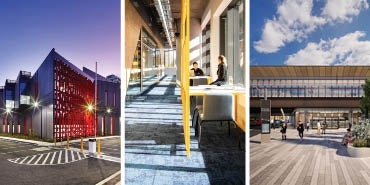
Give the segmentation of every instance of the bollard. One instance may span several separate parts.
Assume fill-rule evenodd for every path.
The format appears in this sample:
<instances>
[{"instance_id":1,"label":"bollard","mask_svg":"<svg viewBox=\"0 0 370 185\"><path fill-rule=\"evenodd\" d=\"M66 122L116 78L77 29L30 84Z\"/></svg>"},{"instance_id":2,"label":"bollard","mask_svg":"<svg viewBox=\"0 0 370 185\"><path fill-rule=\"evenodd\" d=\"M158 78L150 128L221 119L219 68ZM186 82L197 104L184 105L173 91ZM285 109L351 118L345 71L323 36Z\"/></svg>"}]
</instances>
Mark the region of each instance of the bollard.
<instances>
[{"instance_id":1,"label":"bollard","mask_svg":"<svg viewBox=\"0 0 370 185\"><path fill-rule=\"evenodd\" d=\"M69 149L69 135L67 135L67 141L66 148Z\"/></svg>"},{"instance_id":2,"label":"bollard","mask_svg":"<svg viewBox=\"0 0 370 185\"><path fill-rule=\"evenodd\" d=\"M54 136L53 143L54 141L54 145L56 148L56 136Z\"/></svg>"},{"instance_id":3,"label":"bollard","mask_svg":"<svg viewBox=\"0 0 370 185\"><path fill-rule=\"evenodd\" d=\"M81 137L81 145L80 143L81 147L81 152L85 151L84 150L84 144L83 137Z\"/></svg>"},{"instance_id":4,"label":"bollard","mask_svg":"<svg viewBox=\"0 0 370 185\"><path fill-rule=\"evenodd\" d=\"M100 154L100 139L98 139L97 146L98 144L97 148L98 152L97 152L99 156Z\"/></svg>"}]
</instances>

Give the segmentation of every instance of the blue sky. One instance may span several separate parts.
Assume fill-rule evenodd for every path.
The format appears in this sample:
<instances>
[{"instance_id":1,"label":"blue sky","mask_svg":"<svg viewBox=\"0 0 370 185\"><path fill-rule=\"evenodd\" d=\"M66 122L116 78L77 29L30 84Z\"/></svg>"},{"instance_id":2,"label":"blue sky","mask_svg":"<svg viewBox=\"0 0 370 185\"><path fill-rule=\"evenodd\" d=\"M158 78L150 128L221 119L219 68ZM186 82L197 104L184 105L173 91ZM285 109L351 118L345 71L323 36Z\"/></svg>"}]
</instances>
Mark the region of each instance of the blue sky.
<instances>
[{"instance_id":1,"label":"blue sky","mask_svg":"<svg viewBox=\"0 0 370 185\"><path fill-rule=\"evenodd\" d=\"M15 80L20 70L27 71L34 73L53 47L60 54L80 69L84 66L93 70L95 69L95 61L98 61L98 72L104 76L112 74L120 76L120 0L1 0L0 7L0 86L4 85L6 79L10 79Z\"/></svg>"},{"instance_id":2,"label":"blue sky","mask_svg":"<svg viewBox=\"0 0 370 185\"><path fill-rule=\"evenodd\" d=\"M253 65L370 65L370 5L368 0L250 0L250 64Z\"/></svg>"}]
</instances>

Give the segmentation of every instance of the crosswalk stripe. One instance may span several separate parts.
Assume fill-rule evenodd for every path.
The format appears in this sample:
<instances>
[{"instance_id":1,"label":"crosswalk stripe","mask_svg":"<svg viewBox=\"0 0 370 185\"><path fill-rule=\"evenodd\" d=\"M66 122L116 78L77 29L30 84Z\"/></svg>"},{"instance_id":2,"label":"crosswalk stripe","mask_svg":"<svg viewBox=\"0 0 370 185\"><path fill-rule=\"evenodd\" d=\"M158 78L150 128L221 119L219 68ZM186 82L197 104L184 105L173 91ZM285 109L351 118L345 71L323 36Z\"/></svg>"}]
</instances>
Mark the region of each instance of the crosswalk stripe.
<instances>
[{"instance_id":1,"label":"crosswalk stripe","mask_svg":"<svg viewBox=\"0 0 370 185\"><path fill-rule=\"evenodd\" d=\"M65 163L68 163L68 150L65 150Z\"/></svg>"},{"instance_id":2,"label":"crosswalk stripe","mask_svg":"<svg viewBox=\"0 0 370 185\"><path fill-rule=\"evenodd\" d=\"M24 158L19 164L22 164L28 157L28 156Z\"/></svg>"},{"instance_id":3,"label":"crosswalk stripe","mask_svg":"<svg viewBox=\"0 0 370 185\"><path fill-rule=\"evenodd\" d=\"M61 164L61 160L62 150L59 152L59 155L57 164Z\"/></svg>"},{"instance_id":4,"label":"crosswalk stripe","mask_svg":"<svg viewBox=\"0 0 370 185\"><path fill-rule=\"evenodd\" d=\"M75 161L74 154L74 153L71 149L70 152L71 150L72 162Z\"/></svg>"},{"instance_id":5,"label":"crosswalk stripe","mask_svg":"<svg viewBox=\"0 0 370 185\"><path fill-rule=\"evenodd\" d=\"M77 152L78 160L81 160L81 157L79 152Z\"/></svg>"},{"instance_id":6,"label":"crosswalk stripe","mask_svg":"<svg viewBox=\"0 0 370 185\"><path fill-rule=\"evenodd\" d=\"M40 161L44 154L41 154L34 164L36 164Z\"/></svg>"},{"instance_id":7,"label":"crosswalk stripe","mask_svg":"<svg viewBox=\"0 0 370 185\"><path fill-rule=\"evenodd\" d=\"M61 150L40 154L33 155L20 158L8 159L8 161L15 163L21 164L32 165L43 165L47 164L48 165L61 164L65 164L81 160L87 158L86 154L81 152L70 150L65 149L64 152ZM51 159L48 163L49 157L51 157ZM64 156L64 160L62 160L63 158L63 154Z\"/></svg>"},{"instance_id":8,"label":"crosswalk stripe","mask_svg":"<svg viewBox=\"0 0 370 185\"><path fill-rule=\"evenodd\" d=\"M50 151L45 158L42 164L44 165L46 162L50 154Z\"/></svg>"},{"instance_id":9,"label":"crosswalk stripe","mask_svg":"<svg viewBox=\"0 0 370 185\"><path fill-rule=\"evenodd\" d=\"M35 155L26 163L29 164L30 164L32 160L37 156Z\"/></svg>"},{"instance_id":10,"label":"crosswalk stripe","mask_svg":"<svg viewBox=\"0 0 370 185\"><path fill-rule=\"evenodd\" d=\"M55 156L57 152L54 152L51 160L50 163L51 165L53 163Z\"/></svg>"}]
</instances>

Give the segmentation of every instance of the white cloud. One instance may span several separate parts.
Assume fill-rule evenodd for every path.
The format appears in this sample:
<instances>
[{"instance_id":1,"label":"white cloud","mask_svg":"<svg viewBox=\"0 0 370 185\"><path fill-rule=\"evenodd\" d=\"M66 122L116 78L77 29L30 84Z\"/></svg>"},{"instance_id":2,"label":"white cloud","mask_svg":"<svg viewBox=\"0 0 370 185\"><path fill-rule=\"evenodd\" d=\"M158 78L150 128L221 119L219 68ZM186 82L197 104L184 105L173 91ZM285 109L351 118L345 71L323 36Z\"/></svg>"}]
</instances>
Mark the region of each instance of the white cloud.
<instances>
[{"instance_id":1,"label":"white cloud","mask_svg":"<svg viewBox=\"0 0 370 185\"><path fill-rule=\"evenodd\" d=\"M369 5L366 0L339 0L341 1L335 0L328 0L322 12L322 16L326 18L328 22L338 21L341 22L350 22L352 21L352 17L355 16L359 15L360 12L362 8L367 9L368 9Z\"/></svg>"},{"instance_id":2,"label":"white cloud","mask_svg":"<svg viewBox=\"0 0 370 185\"><path fill-rule=\"evenodd\" d=\"M287 60L284 63L287 65L370 65L370 41L360 41L359 39L365 36L365 32L357 31L356 32L350 33L342 37L326 41L322 40L318 43L308 43L306 47L294 54L289 56Z\"/></svg>"},{"instance_id":3,"label":"white cloud","mask_svg":"<svg viewBox=\"0 0 370 185\"><path fill-rule=\"evenodd\" d=\"M344 0L340 1L336 0L328 0L320 16L312 15L313 0L285 0L277 7L277 17L275 17L271 20L267 20L262 31L261 40L254 42L254 47L258 52L267 53L272 53L276 52L287 43L295 41L301 41L306 38L311 33L317 29L317 27L330 23L341 22L347 21L348 22L352 21L352 17L358 15L363 8L367 9L369 6L365 0Z\"/></svg>"}]
</instances>

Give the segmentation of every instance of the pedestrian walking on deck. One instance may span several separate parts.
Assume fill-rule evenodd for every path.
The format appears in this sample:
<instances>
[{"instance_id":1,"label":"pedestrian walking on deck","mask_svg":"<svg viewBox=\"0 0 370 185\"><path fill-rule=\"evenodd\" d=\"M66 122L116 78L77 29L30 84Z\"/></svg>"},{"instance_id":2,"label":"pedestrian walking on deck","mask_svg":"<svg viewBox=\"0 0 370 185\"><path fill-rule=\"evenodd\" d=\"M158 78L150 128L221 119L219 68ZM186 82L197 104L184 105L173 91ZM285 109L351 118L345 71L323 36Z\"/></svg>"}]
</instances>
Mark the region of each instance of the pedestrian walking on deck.
<instances>
[{"instance_id":1,"label":"pedestrian walking on deck","mask_svg":"<svg viewBox=\"0 0 370 185\"><path fill-rule=\"evenodd\" d=\"M310 125L310 124L309 120L306 125L307 131L308 133Z\"/></svg>"},{"instance_id":2,"label":"pedestrian walking on deck","mask_svg":"<svg viewBox=\"0 0 370 185\"><path fill-rule=\"evenodd\" d=\"M287 125L284 121L282 124L282 127L280 131L282 134L282 140L286 140L286 135Z\"/></svg>"},{"instance_id":3,"label":"pedestrian walking on deck","mask_svg":"<svg viewBox=\"0 0 370 185\"><path fill-rule=\"evenodd\" d=\"M321 133L321 125L319 121L317 123L317 134L320 135Z\"/></svg>"},{"instance_id":4,"label":"pedestrian walking on deck","mask_svg":"<svg viewBox=\"0 0 370 185\"><path fill-rule=\"evenodd\" d=\"M352 134L350 129L348 127L347 132L344 136L343 139L343 145L347 147L349 142L352 141Z\"/></svg>"},{"instance_id":5,"label":"pedestrian walking on deck","mask_svg":"<svg viewBox=\"0 0 370 185\"><path fill-rule=\"evenodd\" d=\"M325 121L324 121L321 126L322 134L326 134L326 129L327 125Z\"/></svg>"},{"instance_id":6,"label":"pedestrian walking on deck","mask_svg":"<svg viewBox=\"0 0 370 185\"><path fill-rule=\"evenodd\" d=\"M303 122L299 121L297 129L299 134L300 139L302 140L303 138L304 127Z\"/></svg>"}]
</instances>

